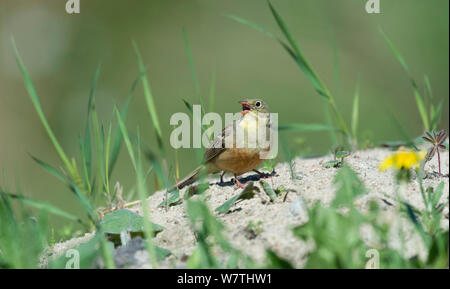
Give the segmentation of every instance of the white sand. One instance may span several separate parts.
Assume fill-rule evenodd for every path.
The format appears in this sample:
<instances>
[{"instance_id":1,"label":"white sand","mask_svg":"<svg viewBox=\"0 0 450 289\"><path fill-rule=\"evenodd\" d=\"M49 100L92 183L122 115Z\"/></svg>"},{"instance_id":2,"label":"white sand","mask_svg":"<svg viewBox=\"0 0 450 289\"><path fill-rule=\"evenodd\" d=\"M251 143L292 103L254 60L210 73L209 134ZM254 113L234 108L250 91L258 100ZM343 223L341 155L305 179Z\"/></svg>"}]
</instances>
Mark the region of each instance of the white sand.
<instances>
[{"instance_id":1,"label":"white sand","mask_svg":"<svg viewBox=\"0 0 450 289\"><path fill-rule=\"evenodd\" d=\"M331 159L331 156L310 159L294 159L294 170L297 180L291 180L288 164L277 164L276 169L277 175L267 180L274 189L282 186L291 190L284 203L280 196L273 202L269 202L269 198L262 189L251 199L237 202L227 214L213 212L216 208L240 192L232 186L217 186L218 178L210 178L211 187L205 192L207 203L210 209L226 226L226 234L233 246L249 255L258 262L264 261L266 249L270 248L282 257L290 261L298 268L305 265L307 254L315 245L311 242L304 242L292 235L291 228L307 221L307 216L301 210L301 205L291 209L291 204L301 196L307 206L311 206L317 200L328 206L334 197L335 189L332 182L337 169L322 167L323 163ZM392 171L380 172L377 166L391 152L383 148L355 152L345 160L357 173L369 192L356 200L356 206L365 211L370 200L377 200L383 210L380 217L391 222L394 228L401 225L405 231L406 245L406 255L410 256L417 255L422 258L426 258L426 252L421 240L408 221L399 217L394 206L386 204L383 199L394 204L394 183ZM156 208L164 198L164 191L157 191L149 199L151 221L166 228L155 237L155 245L171 250L173 254L162 263L162 267L184 267L184 261L196 246L195 238L185 212L185 203L169 207L167 211L163 208ZM447 202L441 222L442 227L448 229L449 225L448 216L449 178L445 177L431 177L424 180L424 186L436 187L441 181L445 183L444 192L440 202ZM412 181L402 195L405 201L418 208L424 208L417 181ZM442 174L449 175L449 153L444 151L441 155ZM245 232L249 222L258 223L262 231L254 237ZM56 254L78 243L71 240L65 243L57 244L53 249ZM425 168L427 172L437 171L437 156ZM363 237L368 243L373 242L370 231L362 230ZM390 245L394 247L400 246L394 234ZM140 214L140 206L130 209ZM294 216L292 210L301 212ZM220 250L213 251L220 257ZM260 188L259 181L254 184ZM230 180L228 174L224 180ZM247 173L244 177L255 173ZM181 195L187 190L183 189Z\"/></svg>"}]
</instances>

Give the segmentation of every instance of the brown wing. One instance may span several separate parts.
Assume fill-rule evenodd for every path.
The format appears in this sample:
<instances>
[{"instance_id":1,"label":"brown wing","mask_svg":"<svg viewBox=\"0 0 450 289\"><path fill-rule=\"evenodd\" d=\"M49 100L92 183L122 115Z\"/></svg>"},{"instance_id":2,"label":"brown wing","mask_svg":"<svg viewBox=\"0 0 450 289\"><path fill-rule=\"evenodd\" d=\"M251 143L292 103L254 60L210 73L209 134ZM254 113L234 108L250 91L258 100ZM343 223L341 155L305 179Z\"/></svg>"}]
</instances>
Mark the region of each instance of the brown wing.
<instances>
[{"instance_id":1,"label":"brown wing","mask_svg":"<svg viewBox=\"0 0 450 289\"><path fill-rule=\"evenodd\" d=\"M220 154L225 151L225 138L230 135L233 131L233 127L234 123L235 122L228 124L222 131L221 135L219 135L211 142L210 146L206 150L204 155L204 159L205 163L209 161Z\"/></svg>"}]
</instances>

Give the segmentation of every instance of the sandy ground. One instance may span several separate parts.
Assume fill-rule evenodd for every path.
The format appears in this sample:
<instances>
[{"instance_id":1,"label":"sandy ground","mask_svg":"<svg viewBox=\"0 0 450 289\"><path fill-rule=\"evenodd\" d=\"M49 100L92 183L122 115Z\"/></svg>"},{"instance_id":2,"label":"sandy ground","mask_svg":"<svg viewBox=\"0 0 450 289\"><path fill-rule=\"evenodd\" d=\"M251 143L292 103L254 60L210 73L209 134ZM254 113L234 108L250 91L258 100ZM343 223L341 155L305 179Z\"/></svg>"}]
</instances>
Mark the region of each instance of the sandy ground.
<instances>
[{"instance_id":1,"label":"sandy ground","mask_svg":"<svg viewBox=\"0 0 450 289\"><path fill-rule=\"evenodd\" d=\"M291 179L288 164L284 163L276 165L276 175L267 180L273 188L284 187L291 190L285 201L280 196L273 202L269 202L269 198L256 180L254 184L262 189L251 199L238 201L227 214L214 212L216 208L240 192L230 183L224 186L217 185L218 178L209 179L211 185L206 192L207 203L211 210L226 225L226 235L233 246L249 255L258 263L264 262L266 248L270 248L280 256L292 262L294 266L300 268L304 266L308 252L314 248L314 243L301 241L292 234L291 228L307 221L307 215L300 205L302 200L309 208L316 200L328 206L334 197L336 189L332 182L337 169L325 168L321 165L331 159L331 155L318 158L304 159L294 159L294 171L296 179ZM422 258L426 258L426 252L420 238L409 223L397 216L395 207L388 203L394 203L394 179L391 171L381 172L378 168L381 161L392 152L385 149L372 149L353 153L345 160L357 173L369 192L357 199L356 204L361 210L365 210L370 200L377 200L382 209L382 218L392 222L393 227L402 226L405 232L406 244L406 255L410 256L417 255ZM165 209L156 207L164 198L164 191L157 191L148 200L152 222L162 225L165 229L154 238L156 245L170 250L173 254L162 263L161 267L183 268L187 258L196 247L196 240L185 212L185 203ZM442 173L447 177L429 177L424 180L425 187L436 187L442 180L445 184L441 202L447 202L441 222L442 227L448 229L449 225L448 215L449 181L449 155L444 151L441 156ZM420 209L424 208L417 180L408 185L402 196L407 202ZM89 234L82 238L74 239L55 245L52 250L57 255L89 238ZM140 250L131 267L138 268L146 267L146 252ZM245 230L250 222L257 224L261 232L255 235L250 234ZM427 172L437 171L437 159L436 157L425 166ZM362 231L363 238L370 244L371 240L370 232ZM391 243L392 247L400 246L394 235ZM140 206L130 209L140 214ZM255 175L255 173L247 173L243 178ZM220 249L215 253L220 257ZM225 180L229 180L230 176L226 175ZM184 195L185 188L179 193Z\"/></svg>"}]
</instances>

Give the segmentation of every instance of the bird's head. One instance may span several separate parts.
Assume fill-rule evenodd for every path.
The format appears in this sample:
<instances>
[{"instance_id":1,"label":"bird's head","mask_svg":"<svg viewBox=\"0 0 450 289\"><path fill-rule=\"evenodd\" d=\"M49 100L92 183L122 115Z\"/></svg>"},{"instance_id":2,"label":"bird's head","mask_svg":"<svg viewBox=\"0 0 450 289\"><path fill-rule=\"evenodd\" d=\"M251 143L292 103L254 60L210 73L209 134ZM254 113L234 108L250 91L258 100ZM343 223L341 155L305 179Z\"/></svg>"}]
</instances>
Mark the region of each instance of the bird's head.
<instances>
[{"instance_id":1,"label":"bird's head","mask_svg":"<svg viewBox=\"0 0 450 289\"><path fill-rule=\"evenodd\" d=\"M248 100L243 100L238 102L242 105L242 116L251 111L253 112L264 113L269 113L269 111L268 107L265 102L259 99L246 99Z\"/></svg>"}]
</instances>

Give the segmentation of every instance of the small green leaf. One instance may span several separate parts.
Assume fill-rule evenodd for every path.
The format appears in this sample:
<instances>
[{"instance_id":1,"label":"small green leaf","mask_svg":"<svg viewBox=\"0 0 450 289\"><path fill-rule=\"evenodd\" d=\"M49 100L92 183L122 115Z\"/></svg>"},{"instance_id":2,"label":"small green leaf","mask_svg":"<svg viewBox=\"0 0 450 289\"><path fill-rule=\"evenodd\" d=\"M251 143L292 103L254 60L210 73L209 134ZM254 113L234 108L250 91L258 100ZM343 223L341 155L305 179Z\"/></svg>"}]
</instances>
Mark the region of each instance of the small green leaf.
<instances>
[{"instance_id":1,"label":"small green leaf","mask_svg":"<svg viewBox=\"0 0 450 289\"><path fill-rule=\"evenodd\" d=\"M79 269L87 269L95 267L95 262L101 254L101 236L97 234L86 242L81 244L76 247L69 249L62 255L54 260L49 262L49 268L65 268L72 263L68 262L71 258L75 258L73 254L77 254L79 257ZM107 249L111 255L114 251L114 246L112 242L107 242L106 251Z\"/></svg>"},{"instance_id":2,"label":"small green leaf","mask_svg":"<svg viewBox=\"0 0 450 289\"><path fill-rule=\"evenodd\" d=\"M412 206L410 204L406 203L405 204L407 210L407 214L419 234L427 247L429 247L431 243L430 237L427 235L422 225L417 218L414 212L414 210Z\"/></svg>"},{"instance_id":3,"label":"small green leaf","mask_svg":"<svg viewBox=\"0 0 450 289\"><path fill-rule=\"evenodd\" d=\"M189 186L188 188L184 194L183 199L186 200L195 195L199 195L206 191L209 187L209 183L198 183L200 184Z\"/></svg>"},{"instance_id":4,"label":"small green leaf","mask_svg":"<svg viewBox=\"0 0 450 289\"><path fill-rule=\"evenodd\" d=\"M179 190L175 190L175 191L170 192L168 197L167 200L168 201L164 200L158 205L158 207L162 207L176 205L180 204L182 201L179 196Z\"/></svg>"},{"instance_id":5,"label":"small green leaf","mask_svg":"<svg viewBox=\"0 0 450 289\"><path fill-rule=\"evenodd\" d=\"M333 208L325 207L319 202L316 202L308 211L308 221L292 229L294 234L303 241L314 240L316 245L315 249L309 252L305 268L311 269L318 268L326 269L339 268L362 268L367 261L364 256L367 249L360 235L360 219L354 214L343 215Z\"/></svg>"},{"instance_id":6,"label":"small green leaf","mask_svg":"<svg viewBox=\"0 0 450 289\"><path fill-rule=\"evenodd\" d=\"M215 211L223 213L228 212L232 205L239 199L240 195L241 194L237 194L230 199L224 203L220 206L215 209Z\"/></svg>"},{"instance_id":7,"label":"small green leaf","mask_svg":"<svg viewBox=\"0 0 450 289\"><path fill-rule=\"evenodd\" d=\"M120 209L107 214L106 214L100 224L102 228L105 233L114 234L120 234L121 231L134 232L140 232L144 231L143 217L137 214L126 209ZM152 227L155 234L162 231L164 229L162 226L152 223Z\"/></svg>"},{"instance_id":8,"label":"small green leaf","mask_svg":"<svg viewBox=\"0 0 450 289\"><path fill-rule=\"evenodd\" d=\"M338 151L336 154L336 158L341 159L346 157L350 155L351 154L347 151Z\"/></svg>"},{"instance_id":9,"label":"small green leaf","mask_svg":"<svg viewBox=\"0 0 450 289\"><path fill-rule=\"evenodd\" d=\"M164 259L169 255L173 253L170 250L162 248L158 246L155 246L156 257L158 261L162 261Z\"/></svg>"},{"instance_id":10,"label":"small green leaf","mask_svg":"<svg viewBox=\"0 0 450 289\"><path fill-rule=\"evenodd\" d=\"M354 171L348 166L344 165L338 172L335 177L333 183L338 186L335 197L331 205L336 208L341 205L352 206L354 200L357 196L365 193L365 189L363 184Z\"/></svg>"},{"instance_id":11,"label":"small green leaf","mask_svg":"<svg viewBox=\"0 0 450 289\"><path fill-rule=\"evenodd\" d=\"M271 250L267 250L266 253L266 258L268 263L267 267L271 269L292 269L294 268L290 262L280 257L274 252Z\"/></svg>"},{"instance_id":12,"label":"small green leaf","mask_svg":"<svg viewBox=\"0 0 450 289\"><path fill-rule=\"evenodd\" d=\"M260 182L265 192L269 197L272 202L275 201L276 197L276 193L275 192L268 183L262 180Z\"/></svg>"},{"instance_id":13,"label":"small green leaf","mask_svg":"<svg viewBox=\"0 0 450 289\"><path fill-rule=\"evenodd\" d=\"M341 165L341 161L339 160L332 160L327 162L322 165L325 168L335 168L340 166Z\"/></svg>"},{"instance_id":14,"label":"small green leaf","mask_svg":"<svg viewBox=\"0 0 450 289\"><path fill-rule=\"evenodd\" d=\"M241 193L237 194L227 201L220 206L215 209L215 211L222 213L224 213L228 212L231 207L237 200L242 199L249 199L253 197L255 193L255 191L258 188L254 186L253 182L250 182Z\"/></svg>"},{"instance_id":15,"label":"small green leaf","mask_svg":"<svg viewBox=\"0 0 450 289\"><path fill-rule=\"evenodd\" d=\"M198 237L199 246L196 248L204 253L209 250L206 244L206 240L207 236L212 236L222 249L226 251L230 251L232 249L231 245L227 240L223 234L224 226L209 210L207 206L203 202L199 201L195 201L187 200L187 214L193 228L196 232Z\"/></svg>"},{"instance_id":16,"label":"small green leaf","mask_svg":"<svg viewBox=\"0 0 450 289\"><path fill-rule=\"evenodd\" d=\"M433 193L431 197L431 203L433 208L435 208L438 204L443 193L444 186L444 182L441 182L436 188Z\"/></svg>"},{"instance_id":17,"label":"small green leaf","mask_svg":"<svg viewBox=\"0 0 450 289\"><path fill-rule=\"evenodd\" d=\"M286 192L290 191L290 190L283 186L279 186L276 190L275 188L275 193L278 195L284 193L282 192Z\"/></svg>"}]
</instances>

